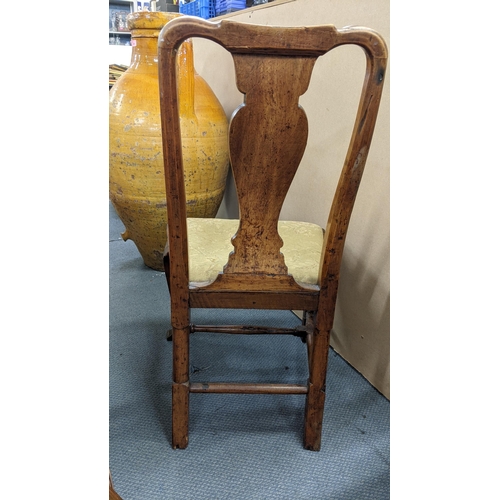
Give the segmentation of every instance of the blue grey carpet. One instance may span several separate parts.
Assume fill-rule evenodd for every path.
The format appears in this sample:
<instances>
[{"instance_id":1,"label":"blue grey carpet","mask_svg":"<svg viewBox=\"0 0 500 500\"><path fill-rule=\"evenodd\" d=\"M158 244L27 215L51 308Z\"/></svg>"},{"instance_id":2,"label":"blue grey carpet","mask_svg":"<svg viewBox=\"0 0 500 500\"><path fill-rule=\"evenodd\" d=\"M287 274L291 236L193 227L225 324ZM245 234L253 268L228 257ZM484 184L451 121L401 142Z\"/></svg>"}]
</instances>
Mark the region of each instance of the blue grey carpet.
<instances>
[{"instance_id":1,"label":"blue grey carpet","mask_svg":"<svg viewBox=\"0 0 500 500\"><path fill-rule=\"evenodd\" d=\"M145 267L133 241L122 242L120 234L125 228L110 206L110 355L109 464L115 489L124 500L211 499L245 500L262 499L291 499L383 500L389 498L390 470L389 435L389 402L335 352L330 350L326 401L321 452L312 452L302 449L304 395L260 395L192 394L190 401L190 438L187 450L172 450L170 441L171 409L170 395L172 346L165 338L170 316L169 296L164 274ZM196 333L192 335L191 362L192 380L199 381L305 382L307 375L306 347L298 338L285 336L238 336ZM193 321L205 324L226 322L295 326L299 319L290 311L232 311L194 310Z\"/></svg>"}]
</instances>

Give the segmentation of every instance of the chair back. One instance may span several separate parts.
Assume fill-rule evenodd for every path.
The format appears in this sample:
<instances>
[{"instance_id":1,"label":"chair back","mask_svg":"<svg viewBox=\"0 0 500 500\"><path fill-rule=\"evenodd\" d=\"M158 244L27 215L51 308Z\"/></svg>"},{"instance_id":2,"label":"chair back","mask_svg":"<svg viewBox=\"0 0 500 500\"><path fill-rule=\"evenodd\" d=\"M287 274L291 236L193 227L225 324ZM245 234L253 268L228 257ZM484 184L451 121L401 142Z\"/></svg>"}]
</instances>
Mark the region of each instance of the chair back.
<instances>
[{"instance_id":1,"label":"chair back","mask_svg":"<svg viewBox=\"0 0 500 500\"><path fill-rule=\"evenodd\" d=\"M329 284L333 275L337 279L346 231L371 141L381 96L387 55L384 41L376 32L365 28L350 28L339 30L332 26L294 27L257 26L225 20L214 22L185 16L169 22L162 30L159 39L159 74L168 216L169 252L176 269L171 272L180 287L186 286L189 280L186 242L187 238L182 146L178 104L176 55L182 42L191 37L207 38L221 45L233 55L237 87L244 95L244 102L232 115L229 130L230 159L239 203L239 228L232 241L234 248L224 269L212 286L227 289L255 288L275 291L301 288L288 273L281 249L283 242L278 232L278 220L283 203L301 160L307 143L308 125L306 114L299 104L299 97L307 90L315 62L318 57L341 45L356 44L363 48L367 57L366 75L352 136L327 226L319 280L319 287Z\"/></svg>"}]
</instances>

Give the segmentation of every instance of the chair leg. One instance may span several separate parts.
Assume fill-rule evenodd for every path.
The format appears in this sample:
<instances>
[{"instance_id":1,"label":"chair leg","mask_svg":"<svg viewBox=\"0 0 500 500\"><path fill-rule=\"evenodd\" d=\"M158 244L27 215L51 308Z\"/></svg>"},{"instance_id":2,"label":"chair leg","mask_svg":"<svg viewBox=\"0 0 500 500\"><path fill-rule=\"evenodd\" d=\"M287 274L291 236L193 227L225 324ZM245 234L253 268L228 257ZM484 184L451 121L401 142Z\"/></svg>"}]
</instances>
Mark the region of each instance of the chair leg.
<instances>
[{"instance_id":1,"label":"chair leg","mask_svg":"<svg viewBox=\"0 0 500 500\"><path fill-rule=\"evenodd\" d=\"M172 397L172 447L183 449L187 447L188 443L189 401L189 327L181 329L173 328L173 374Z\"/></svg>"},{"instance_id":2,"label":"chair leg","mask_svg":"<svg viewBox=\"0 0 500 500\"><path fill-rule=\"evenodd\" d=\"M329 343L329 330L320 331L316 330L314 336L312 346L312 352L310 358L310 376L308 386L308 392L306 400L305 422L304 435L304 447L309 450L315 451L319 451L321 446L321 437L325 398L325 389Z\"/></svg>"},{"instance_id":3,"label":"chair leg","mask_svg":"<svg viewBox=\"0 0 500 500\"><path fill-rule=\"evenodd\" d=\"M305 339L307 347L307 351L309 372L309 377L311 373L312 359L312 352L314 329L316 314L313 312L308 312L304 311L303 325L307 328L307 332Z\"/></svg>"}]
</instances>

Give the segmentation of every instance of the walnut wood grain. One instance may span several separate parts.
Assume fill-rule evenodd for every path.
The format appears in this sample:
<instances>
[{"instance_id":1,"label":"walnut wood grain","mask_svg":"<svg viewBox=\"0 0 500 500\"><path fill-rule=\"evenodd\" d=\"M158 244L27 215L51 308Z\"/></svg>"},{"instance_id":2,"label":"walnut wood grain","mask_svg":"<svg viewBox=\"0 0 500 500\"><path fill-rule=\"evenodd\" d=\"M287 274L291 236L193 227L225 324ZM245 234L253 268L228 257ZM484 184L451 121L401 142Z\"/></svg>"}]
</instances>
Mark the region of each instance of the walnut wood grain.
<instances>
[{"instance_id":1,"label":"walnut wood grain","mask_svg":"<svg viewBox=\"0 0 500 500\"><path fill-rule=\"evenodd\" d=\"M306 91L315 58L293 58L282 56L260 56L239 54L234 56L237 87L245 96L245 103L233 114L229 132L230 158L238 196L240 220L239 228L232 241L234 248L224 269L224 274L238 273L287 275L288 271L281 249L283 242L277 231L277 221L286 195L303 155L307 141L307 117L298 103L299 96ZM252 140L244 140L251 136Z\"/></svg>"},{"instance_id":2,"label":"walnut wood grain","mask_svg":"<svg viewBox=\"0 0 500 500\"><path fill-rule=\"evenodd\" d=\"M307 394L308 390L307 386L296 384L275 384L229 383L217 383L213 382L201 383L190 383L190 393L220 393L243 394Z\"/></svg>"},{"instance_id":3,"label":"walnut wood grain","mask_svg":"<svg viewBox=\"0 0 500 500\"><path fill-rule=\"evenodd\" d=\"M189 307L198 308L222 308L284 310L305 309L317 309L319 300L319 292L313 295L305 292L291 292L287 293L269 292L228 291L215 291L199 289L191 291Z\"/></svg>"},{"instance_id":4,"label":"walnut wood grain","mask_svg":"<svg viewBox=\"0 0 500 500\"><path fill-rule=\"evenodd\" d=\"M371 143L384 82L387 56L386 44L379 34L369 28L351 27L337 30L334 26L292 27L259 26L225 20L213 22L191 17L181 17L168 23L159 35L159 70L162 134L167 197L168 239L164 263L170 293L173 334L172 442L173 448L185 448L188 439L189 392L306 393L304 448L320 450L330 332L333 324L342 255L349 222ZM232 240L234 248L222 273L211 284L189 283L189 276L185 195L176 78L176 55L183 41L193 37L207 38L223 46L233 55L238 89L244 94L244 102L234 113L230 124L228 141L240 212L240 225ZM346 44L358 45L366 54L366 72L359 105L348 150L332 204L325 232L318 286L302 286L289 274L280 250L283 244L276 227L283 202L302 158L307 141L308 127L306 114L298 104L299 98L307 89L316 59L333 49ZM263 384L189 383L189 333L207 327L190 325L190 311L192 307L307 310L299 334L305 336L309 366L309 379L306 387L295 384ZM219 327L223 333L255 333L280 334L275 328L264 329L241 326Z\"/></svg>"},{"instance_id":5,"label":"walnut wood grain","mask_svg":"<svg viewBox=\"0 0 500 500\"><path fill-rule=\"evenodd\" d=\"M191 325L191 333L201 332L210 333L232 334L255 335L267 334L280 335L278 334L287 335L299 335L307 333L306 327L301 325L293 329L289 328L262 327L250 325Z\"/></svg>"}]
</instances>

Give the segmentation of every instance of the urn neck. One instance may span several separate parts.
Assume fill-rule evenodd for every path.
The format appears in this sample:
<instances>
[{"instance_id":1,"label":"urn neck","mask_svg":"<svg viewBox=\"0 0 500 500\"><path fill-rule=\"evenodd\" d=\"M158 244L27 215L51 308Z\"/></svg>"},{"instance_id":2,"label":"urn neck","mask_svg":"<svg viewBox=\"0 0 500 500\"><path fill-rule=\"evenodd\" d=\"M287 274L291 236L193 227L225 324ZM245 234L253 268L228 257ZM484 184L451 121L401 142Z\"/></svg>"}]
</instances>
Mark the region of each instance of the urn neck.
<instances>
[{"instance_id":1,"label":"urn neck","mask_svg":"<svg viewBox=\"0 0 500 500\"><path fill-rule=\"evenodd\" d=\"M145 11L132 13L127 16L127 23L131 33L131 39L132 51L130 67L131 71L139 70L145 72L157 73L158 55L158 39L161 29L171 20L178 16L178 14L159 12L149 12Z\"/></svg>"},{"instance_id":2,"label":"urn neck","mask_svg":"<svg viewBox=\"0 0 500 500\"><path fill-rule=\"evenodd\" d=\"M138 70L145 71L149 71L157 73L158 69L158 37L152 36L145 37L136 35L135 30L132 31L131 42L132 47L131 62L129 68L131 71Z\"/></svg>"},{"instance_id":3,"label":"urn neck","mask_svg":"<svg viewBox=\"0 0 500 500\"><path fill-rule=\"evenodd\" d=\"M133 13L127 16L127 23L131 33L132 54L131 61L128 71L134 73L149 74L157 80L158 74L158 40L161 29L171 20L179 16L181 14L161 12L149 12L145 11ZM177 63L179 102L180 113L185 116L194 117L194 87L195 76L192 41L188 39L179 48L177 56Z\"/></svg>"}]
</instances>

